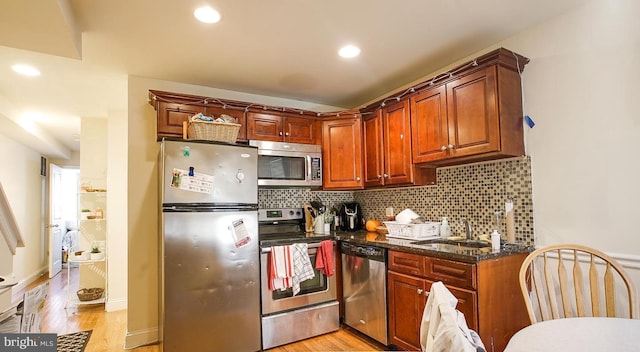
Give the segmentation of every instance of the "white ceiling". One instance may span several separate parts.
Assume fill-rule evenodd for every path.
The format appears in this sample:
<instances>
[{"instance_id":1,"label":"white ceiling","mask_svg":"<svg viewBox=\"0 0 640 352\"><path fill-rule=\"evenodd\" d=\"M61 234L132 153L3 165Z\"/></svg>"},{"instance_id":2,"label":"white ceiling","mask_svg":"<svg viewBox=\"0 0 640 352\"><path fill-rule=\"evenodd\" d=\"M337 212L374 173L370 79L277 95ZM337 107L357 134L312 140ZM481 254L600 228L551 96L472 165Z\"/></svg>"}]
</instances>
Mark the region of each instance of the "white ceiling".
<instances>
[{"instance_id":1,"label":"white ceiling","mask_svg":"<svg viewBox=\"0 0 640 352\"><path fill-rule=\"evenodd\" d=\"M32 141L34 148L45 155L63 157L79 147L80 117L106 118L110 111L126 110L126 75L134 75L316 103L348 109L357 107L431 72L582 4L584 0L334 0L269 0L0 0L0 127L14 138ZM223 18L217 25L196 22L192 14L195 8L206 3L217 9ZM43 75L32 78L18 76L9 68L16 63L28 63L38 67ZM359 57L349 60L337 56L338 47L349 43L358 45L363 51ZM29 133L18 122L25 112L36 112L40 115Z\"/></svg>"}]
</instances>

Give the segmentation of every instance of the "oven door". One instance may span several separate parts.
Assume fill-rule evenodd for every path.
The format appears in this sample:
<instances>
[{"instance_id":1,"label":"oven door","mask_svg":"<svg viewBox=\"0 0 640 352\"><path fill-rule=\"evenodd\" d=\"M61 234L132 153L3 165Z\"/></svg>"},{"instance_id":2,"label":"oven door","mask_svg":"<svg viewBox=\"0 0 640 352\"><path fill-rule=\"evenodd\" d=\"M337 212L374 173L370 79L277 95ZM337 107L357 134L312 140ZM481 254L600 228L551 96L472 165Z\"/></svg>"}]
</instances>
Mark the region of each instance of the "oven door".
<instances>
[{"instance_id":1,"label":"oven door","mask_svg":"<svg viewBox=\"0 0 640 352\"><path fill-rule=\"evenodd\" d=\"M265 315L304 307L337 299L336 274L328 278L315 268L315 278L300 282L300 292L294 296L291 289L281 291L277 290L271 291L268 287L268 275L267 270L270 247L261 248L261 284L262 306L262 314ZM321 243L310 243L308 252L311 262L314 267L318 248ZM334 259L337 254L335 243L334 244Z\"/></svg>"}]
</instances>

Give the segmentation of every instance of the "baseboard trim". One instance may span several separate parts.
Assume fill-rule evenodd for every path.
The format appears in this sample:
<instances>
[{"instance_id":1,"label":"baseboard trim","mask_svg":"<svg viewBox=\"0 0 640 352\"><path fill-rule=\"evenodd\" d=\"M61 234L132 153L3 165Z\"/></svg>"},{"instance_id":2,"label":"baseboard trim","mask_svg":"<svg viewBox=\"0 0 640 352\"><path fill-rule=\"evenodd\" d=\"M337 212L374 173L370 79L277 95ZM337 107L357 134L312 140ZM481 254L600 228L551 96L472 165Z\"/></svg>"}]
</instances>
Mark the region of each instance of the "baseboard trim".
<instances>
[{"instance_id":1,"label":"baseboard trim","mask_svg":"<svg viewBox=\"0 0 640 352\"><path fill-rule=\"evenodd\" d=\"M105 305L105 311L110 312L122 310L126 310L128 306L127 303L127 299L107 299L107 301Z\"/></svg>"},{"instance_id":2,"label":"baseboard trim","mask_svg":"<svg viewBox=\"0 0 640 352\"><path fill-rule=\"evenodd\" d=\"M159 330L156 326L155 328L140 330L132 332L128 331L125 336L124 349L131 349L146 345L154 344L159 342Z\"/></svg>"},{"instance_id":3,"label":"baseboard trim","mask_svg":"<svg viewBox=\"0 0 640 352\"><path fill-rule=\"evenodd\" d=\"M38 280L43 276L48 274L48 266L44 266L46 267L41 268L37 271L33 273L25 278L19 281L18 284L12 287L12 295L14 295L22 290L23 290L32 283Z\"/></svg>"}]
</instances>

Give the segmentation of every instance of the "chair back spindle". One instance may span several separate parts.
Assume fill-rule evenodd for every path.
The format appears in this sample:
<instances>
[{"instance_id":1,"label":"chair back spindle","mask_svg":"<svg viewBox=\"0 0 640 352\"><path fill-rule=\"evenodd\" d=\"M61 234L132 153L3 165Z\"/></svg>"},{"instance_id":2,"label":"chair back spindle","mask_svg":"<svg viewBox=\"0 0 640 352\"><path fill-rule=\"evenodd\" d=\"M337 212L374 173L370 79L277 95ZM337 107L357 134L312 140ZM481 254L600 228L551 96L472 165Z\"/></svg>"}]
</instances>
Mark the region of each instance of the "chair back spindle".
<instances>
[{"instance_id":1,"label":"chair back spindle","mask_svg":"<svg viewBox=\"0 0 640 352\"><path fill-rule=\"evenodd\" d=\"M554 245L535 250L524 260L520 272L520 284L531 322L562 318L591 316L624 317L638 319L635 287L621 265L603 252L585 246L573 245ZM585 277L582 270L588 266ZM585 299L590 296L590 303ZM618 290L623 286L625 290ZM604 296L604 303L600 298Z\"/></svg>"}]
</instances>

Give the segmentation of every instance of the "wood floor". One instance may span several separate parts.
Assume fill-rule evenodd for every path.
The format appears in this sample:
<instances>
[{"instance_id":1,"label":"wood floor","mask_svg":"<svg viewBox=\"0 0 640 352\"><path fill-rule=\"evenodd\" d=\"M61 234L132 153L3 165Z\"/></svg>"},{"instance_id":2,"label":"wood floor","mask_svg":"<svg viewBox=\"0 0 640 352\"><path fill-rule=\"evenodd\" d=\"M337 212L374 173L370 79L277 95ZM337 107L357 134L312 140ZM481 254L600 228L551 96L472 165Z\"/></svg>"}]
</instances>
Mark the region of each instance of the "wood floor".
<instances>
[{"instance_id":1,"label":"wood floor","mask_svg":"<svg viewBox=\"0 0 640 352\"><path fill-rule=\"evenodd\" d=\"M126 310L114 312L104 312L104 305L87 305L77 306L71 305L65 309L66 300L67 273L65 269L49 281L49 291L43 311L41 331L45 333L51 333L64 334L86 330L93 330L85 352L124 351L124 340L126 329L127 314ZM381 351L385 347L348 328L341 328L339 331L267 350L271 352L340 351ZM145 352L158 352L162 350L160 344L156 344L132 349L126 351ZM47 281L46 276L28 286L29 289ZM17 292L14 296L14 301L19 299L23 292ZM71 276L77 275L77 269L71 268Z\"/></svg>"}]
</instances>

